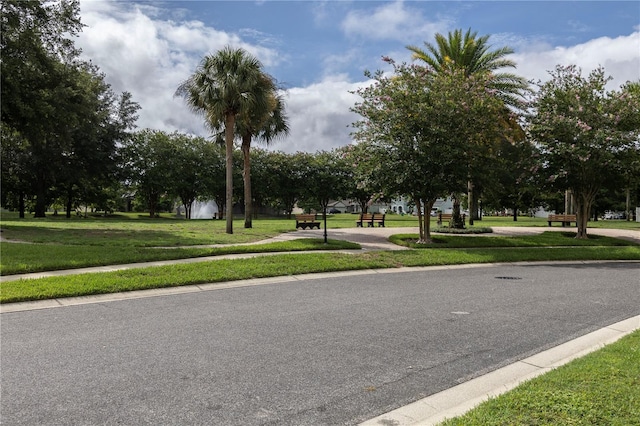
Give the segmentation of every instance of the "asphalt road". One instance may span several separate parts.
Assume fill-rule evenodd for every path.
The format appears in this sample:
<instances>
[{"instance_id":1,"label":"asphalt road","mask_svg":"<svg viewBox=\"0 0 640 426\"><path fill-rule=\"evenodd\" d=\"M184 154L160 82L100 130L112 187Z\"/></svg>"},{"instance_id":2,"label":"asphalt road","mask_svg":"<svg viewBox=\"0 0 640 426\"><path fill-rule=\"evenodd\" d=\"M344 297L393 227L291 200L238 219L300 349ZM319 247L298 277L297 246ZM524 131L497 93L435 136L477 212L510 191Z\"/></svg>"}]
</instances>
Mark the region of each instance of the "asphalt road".
<instances>
[{"instance_id":1,"label":"asphalt road","mask_svg":"<svg viewBox=\"0 0 640 426\"><path fill-rule=\"evenodd\" d=\"M332 425L355 424L607 325L640 314L640 263L578 264L479 267L434 271L380 273L256 286L2 314L0 318L1 348L1 423L9 425Z\"/></svg>"}]
</instances>

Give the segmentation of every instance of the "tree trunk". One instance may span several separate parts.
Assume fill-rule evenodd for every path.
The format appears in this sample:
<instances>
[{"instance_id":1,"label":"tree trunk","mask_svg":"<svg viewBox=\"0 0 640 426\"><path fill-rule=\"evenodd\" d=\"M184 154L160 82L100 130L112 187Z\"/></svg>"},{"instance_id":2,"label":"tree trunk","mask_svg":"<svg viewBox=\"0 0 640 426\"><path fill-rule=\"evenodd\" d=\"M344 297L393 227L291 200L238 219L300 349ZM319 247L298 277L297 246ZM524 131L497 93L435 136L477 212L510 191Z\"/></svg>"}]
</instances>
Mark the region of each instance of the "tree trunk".
<instances>
[{"instance_id":1,"label":"tree trunk","mask_svg":"<svg viewBox=\"0 0 640 426\"><path fill-rule=\"evenodd\" d=\"M244 187L245 221L244 228L252 228L252 212L253 208L252 201L251 175L250 152L251 134L245 134L242 139L242 149L244 165L243 171Z\"/></svg>"},{"instance_id":2,"label":"tree trunk","mask_svg":"<svg viewBox=\"0 0 640 426\"><path fill-rule=\"evenodd\" d=\"M632 211L631 213L630 201L631 197L630 196L630 189L628 186L626 189L626 205L625 209L626 221L631 221Z\"/></svg>"},{"instance_id":3,"label":"tree trunk","mask_svg":"<svg viewBox=\"0 0 640 426\"><path fill-rule=\"evenodd\" d=\"M434 243L431 237L431 211L437 199L432 199L424 201L424 209L423 216L424 226L423 224L424 230L424 242L428 244Z\"/></svg>"},{"instance_id":4,"label":"tree trunk","mask_svg":"<svg viewBox=\"0 0 640 426\"><path fill-rule=\"evenodd\" d=\"M462 219L460 208L460 194L454 193L452 194L453 204L453 208L452 217L450 225L450 228L460 229L464 229L464 223Z\"/></svg>"},{"instance_id":5,"label":"tree trunk","mask_svg":"<svg viewBox=\"0 0 640 426\"><path fill-rule=\"evenodd\" d=\"M157 198L154 194L150 194L148 198L148 200L149 214L151 218L155 218L156 212Z\"/></svg>"},{"instance_id":6,"label":"tree trunk","mask_svg":"<svg viewBox=\"0 0 640 426\"><path fill-rule=\"evenodd\" d=\"M188 199L185 203L183 200L183 204L185 208L185 218L186 220L190 220L191 218L191 216L193 201L192 199L190 203Z\"/></svg>"},{"instance_id":7,"label":"tree trunk","mask_svg":"<svg viewBox=\"0 0 640 426\"><path fill-rule=\"evenodd\" d=\"M25 217L25 195L24 191L21 190L19 193L19 218L24 219Z\"/></svg>"},{"instance_id":8,"label":"tree trunk","mask_svg":"<svg viewBox=\"0 0 640 426\"><path fill-rule=\"evenodd\" d=\"M518 211L517 207L514 206L513 209L513 220L515 223L518 219Z\"/></svg>"},{"instance_id":9,"label":"tree trunk","mask_svg":"<svg viewBox=\"0 0 640 426\"><path fill-rule=\"evenodd\" d=\"M36 196L35 209L34 207L35 212L34 217L39 218L44 218L46 215L46 204L45 197L46 199L45 179L42 173L38 173L36 181Z\"/></svg>"},{"instance_id":10,"label":"tree trunk","mask_svg":"<svg viewBox=\"0 0 640 426\"><path fill-rule=\"evenodd\" d=\"M587 226L590 213L591 207L595 198L595 194L598 190L594 190L590 193L581 194L573 192L573 195L576 208L577 230L576 239L588 239L587 230Z\"/></svg>"},{"instance_id":11,"label":"tree trunk","mask_svg":"<svg viewBox=\"0 0 640 426\"><path fill-rule=\"evenodd\" d=\"M418 215L419 233L419 238L418 243L424 243L425 241L425 225L423 221L423 217L424 213L422 210L422 204L420 199L415 197L414 198L416 205Z\"/></svg>"},{"instance_id":12,"label":"tree trunk","mask_svg":"<svg viewBox=\"0 0 640 426\"><path fill-rule=\"evenodd\" d=\"M327 223L327 216L326 211L327 213L327 209L328 199L327 202L323 202L322 205L323 224L324 228L323 233L324 240L324 244L328 244Z\"/></svg>"},{"instance_id":13,"label":"tree trunk","mask_svg":"<svg viewBox=\"0 0 640 426\"><path fill-rule=\"evenodd\" d=\"M467 183L468 193L469 217L469 225L473 225L476 214L475 211L475 201L474 186L473 182L469 179Z\"/></svg>"},{"instance_id":14,"label":"tree trunk","mask_svg":"<svg viewBox=\"0 0 640 426\"><path fill-rule=\"evenodd\" d=\"M225 136L226 158L226 234L233 234L233 211L232 213L233 205L233 145L234 137L235 115L231 113L227 113L225 119Z\"/></svg>"},{"instance_id":15,"label":"tree trunk","mask_svg":"<svg viewBox=\"0 0 640 426\"><path fill-rule=\"evenodd\" d=\"M66 210L66 218L69 219L71 218L72 198L72 191L69 191L67 195Z\"/></svg>"}]
</instances>

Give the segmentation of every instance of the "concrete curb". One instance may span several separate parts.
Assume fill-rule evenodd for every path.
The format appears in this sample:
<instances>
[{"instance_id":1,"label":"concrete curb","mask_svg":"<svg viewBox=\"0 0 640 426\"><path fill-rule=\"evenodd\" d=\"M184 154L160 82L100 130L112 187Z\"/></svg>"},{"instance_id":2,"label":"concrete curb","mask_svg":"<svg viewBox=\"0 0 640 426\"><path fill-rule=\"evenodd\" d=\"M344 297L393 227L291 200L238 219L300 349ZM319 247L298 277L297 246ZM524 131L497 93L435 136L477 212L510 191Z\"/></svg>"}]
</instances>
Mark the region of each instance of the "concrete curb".
<instances>
[{"instance_id":1,"label":"concrete curb","mask_svg":"<svg viewBox=\"0 0 640 426\"><path fill-rule=\"evenodd\" d=\"M522 360L466 382L359 424L363 426L393 425L398 426L422 426L435 425L447 419L464 414L486 400L504 393L524 382L545 373L614 342L626 335L640 328L640 315L603 328Z\"/></svg>"}]
</instances>

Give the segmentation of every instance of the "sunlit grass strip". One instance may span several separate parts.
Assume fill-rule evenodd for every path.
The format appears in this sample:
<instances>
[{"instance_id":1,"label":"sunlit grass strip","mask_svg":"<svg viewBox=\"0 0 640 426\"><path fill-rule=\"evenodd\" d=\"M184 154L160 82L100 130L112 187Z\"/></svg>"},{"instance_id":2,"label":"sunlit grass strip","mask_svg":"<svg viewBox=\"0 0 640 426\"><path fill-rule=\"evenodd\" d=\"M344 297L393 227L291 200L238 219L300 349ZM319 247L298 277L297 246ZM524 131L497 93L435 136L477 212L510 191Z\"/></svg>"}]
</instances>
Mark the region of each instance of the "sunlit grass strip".
<instances>
[{"instance_id":1,"label":"sunlit grass strip","mask_svg":"<svg viewBox=\"0 0 640 426\"><path fill-rule=\"evenodd\" d=\"M113 247L20 244L16 243L2 243L2 255L0 265L0 274L7 275L95 266L190 258L245 253L288 252L293 251L359 249L359 245L351 242L334 240L329 240L325 245L322 239L297 239L297 240L237 246L228 246L216 248L182 248L162 249L127 247L112 248Z\"/></svg>"},{"instance_id":2,"label":"sunlit grass strip","mask_svg":"<svg viewBox=\"0 0 640 426\"><path fill-rule=\"evenodd\" d=\"M463 425L467 426L508 425L640 425L640 331L637 331L597 351L523 384L508 393L487 401L465 415L446 421L441 425L450 426Z\"/></svg>"},{"instance_id":3,"label":"sunlit grass strip","mask_svg":"<svg viewBox=\"0 0 640 426\"><path fill-rule=\"evenodd\" d=\"M451 248L462 248L523 247L557 247L562 246L566 247L583 246L638 246L634 242L608 237L596 235L592 235L585 240L575 238L575 232L561 232L548 231L535 235L505 236L470 236L448 235L432 235L433 244L417 244L418 234L399 234L391 236L390 240L396 244L413 248L422 249Z\"/></svg>"},{"instance_id":4,"label":"sunlit grass strip","mask_svg":"<svg viewBox=\"0 0 640 426\"><path fill-rule=\"evenodd\" d=\"M358 254L328 253L312 253L286 254L235 260L218 260L186 265L176 265L103 273L75 275L28 280L11 281L0 284L0 303L108 293L126 291L238 280L245 279L323 272L402 267L521 261L606 260L640 260L640 246L621 247L585 247L511 250L445 249L369 252Z\"/></svg>"}]
</instances>

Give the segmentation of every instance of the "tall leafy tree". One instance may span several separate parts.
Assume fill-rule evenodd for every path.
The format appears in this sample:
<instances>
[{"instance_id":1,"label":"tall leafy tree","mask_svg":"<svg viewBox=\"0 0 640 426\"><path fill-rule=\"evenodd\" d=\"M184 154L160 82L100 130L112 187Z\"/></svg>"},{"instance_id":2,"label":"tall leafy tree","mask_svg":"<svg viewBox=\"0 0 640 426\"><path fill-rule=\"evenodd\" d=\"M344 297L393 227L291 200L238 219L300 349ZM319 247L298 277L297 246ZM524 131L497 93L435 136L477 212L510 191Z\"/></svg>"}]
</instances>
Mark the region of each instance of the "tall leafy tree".
<instances>
[{"instance_id":1,"label":"tall leafy tree","mask_svg":"<svg viewBox=\"0 0 640 426\"><path fill-rule=\"evenodd\" d=\"M301 197L306 183L305 176L311 156L307 153L300 152L293 154L289 154L281 152L273 152L266 156L268 171L265 190L270 196L270 205L276 209L281 210L290 218L293 210Z\"/></svg>"},{"instance_id":2,"label":"tall leafy tree","mask_svg":"<svg viewBox=\"0 0 640 426\"><path fill-rule=\"evenodd\" d=\"M8 0L2 2L1 24L2 28L0 47L2 51L1 72L2 124L20 133L27 142L27 147L31 154L30 172L33 182L32 189L36 196L35 217L44 217L49 194L48 190L54 179L53 173L61 146L66 140L59 135L65 132L65 109L68 105L69 95L69 70L78 54L70 37L81 31L78 1L56 1L52 2Z\"/></svg>"},{"instance_id":3,"label":"tall leafy tree","mask_svg":"<svg viewBox=\"0 0 640 426\"><path fill-rule=\"evenodd\" d=\"M193 74L178 87L177 94L184 97L192 110L204 116L206 124L214 130L224 129L226 155L226 233L233 234L233 152L237 118L252 111L267 111L272 100L272 89L263 83L265 75L259 60L244 50L226 47L216 53L204 57Z\"/></svg>"},{"instance_id":4,"label":"tall leafy tree","mask_svg":"<svg viewBox=\"0 0 640 426\"><path fill-rule=\"evenodd\" d=\"M2 133L0 140L0 176L1 189L0 193L1 197L1 205L8 208L18 209L20 219L25 217L26 202L27 196L32 194L32 190L31 186L32 182L30 169L31 157L31 152L28 141L18 132L2 124L0 130Z\"/></svg>"},{"instance_id":5,"label":"tall leafy tree","mask_svg":"<svg viewBox=\"0 0 640 426\"><path fill-rule=\"evenodd\" d=\"M539 89L532 103L532 113L529 119L528 131L533 140L540 146L546 173L559 190L571 190L575 198L577 221L577 239L587 238L587 223L595 197L610 175L619 175L624 166L627 153L637 151L640 138L640 98L629 94L627 90L607 91L606 85L609 80L602 68L597 68L584 77L576 66L558 66L550 73L551 79L539 85Z\"/></svg>"},{"instance_id":6,"label":"tall leafy tree","mask_svg":"<svg viewBox=\"0 0 640 426\"><path fill-rule=\"evenodd\" d=\"M322 151L308 157L309 161L305 162L307 167L304 175L305 183L301 197L303 201L301 204L322 211L324 226L324 242L327 243L327 224L326 215L329 202L333 199L340 199L347 196L350 177L349 167L340 152L335 151Z\"/></svg>"},{"instance_id":7,"label":"tall leafy tree","mask_svg":"<svg viewBox=\"0 0 640 426\"><path fill-rule=\"evenodd\" d=\"M490 73L493 77L487 80L487 88L499 99L509 106L519 108L524 104L522 96L529 87L526 80L516 74L498 71L507 68L516 68L516 63L506 57L514 52L510 47L506 46L493 50L489 42L490 35L478 36L477 32L472 32L470 28L463 34L462 30L458 29L445 36L439 33L435 34L435 44L424 42L425 49L410 45L406 48L413 52L413 58L424 62L437 73L453 67L463 70L466 77ZM471 217L470 221L471 225L475 217L477 198L474 192L474 181L486 171L487 160L490 150L486 149L476 149L475 155L470 156L468 190Z\"/></svg>"},{"instance_id":8,"label":"tall leafy tree","mask_svg":"<svg viewBox=\"0 0 640 426\"><path fill-rule=\"evenodd\" d=\"M495 166L489 175L490 183L483 196L483 204L496 210L511 209L513 213L513 220L517 222L518 212L528 208L534 208L542 205L542 199L540 195L541 184L538 173L540 166L540 160L537 147L526 138L522 130L520 135L512 140L504 138L500 143L497 150Z\"/></svg>"},{"instance_id":9,"label":"tall leafy tree","mask_svg":"<svg viewBox=\"0 0 640 426\"><path fill-rule=\"evenodd\" d=\"M1 77L3 126L18 133L24 142L21 146L27 153L29 158L27 179L31 181L29 185L21 185L21 190L28 189L35 198L35 217L44 217L48 203L56 195L65 197L69 216L72 202L80 191L87 193L87 187L110 184L104 180L112 179L118 138L122 128L127 128L135 119L136 105L126 93L119 99L113 93L96 67L78 59L79 51L74 45L73 38L81 29L78 0L42 1L23 1L7 0L2 2ZM126 104L127 110L119 108Z\"/></svg>"},{"instance_id":10,"label":"tall leafy tree","mask_svg":"<svg viewBox=\"0 0 640 426\"><path fill-rule=\"evenodd\" d=\"M208 148L211 143L202 138L175 132L168 135L172 160L166 164L165 172L169 177L169 186L171 194L179 197L185 209L185 219L191 219L191 207L197 199L204 196L211 181L211 177L215 176L208 162L214 161L218 158Z\"/></svg>"},{"instance_id":11,"label":"tall leafy tree","mask_svg":"<svg viewBox=\"0 0 640 426\"><path fill-rule=\"evenodd\" d=\"M366 143L357 143L348 145L338 149L348 165L351 173L348 198L356 202L363 213L367 213L370 204L374 201L379 201L382 197L381 189L378 181L373 174L376 169L376 162L379 160L373 155L374 153Z\"/></svg>"},{"instance_id":12,"label":"tall leafy tree","mask_svg":"<svg viewBox=\"0 0 640 426\"><path fill-rule=\"evenodd\" d=\"M150 217L156 217L162 197L172 190L172 176L170 172L175 156L175 150L169 135L165 132L147 129L135 133L129 143L123 150L126 163L124 167L128 182L137 195L145 201Z\"/></svg>"},{"instance_id":13,"label":"tall leafy tree","mask_svg":"<svg viewBox=\"0 0 640 426\"><path fill-rule=\"evenodd\" d=\"M375 83L356 92L364 99L353 108L364 118L354 124L356 129L354 136L373 156L371 176L377 180L385 195L407 195L417 204L420 223L420 243L431 243L429 215L424 216L424 212L429 212L437 198L465 188L468 147L485 143L484 138L495 138L501 127L497 124L504 104L485 90L490 75L467 77L458 68L450 68L438 73L417 65L395 64L391 59L387 59L394 67L394 75L388 76L380 72L374 75Z\"/></svg>"},{"instance_id":14,"label":"tall leafy tree","mask_svg":"<svg viewBox=\"0 0 640 426\"><path fill-rule=\"evenodd\" d=\"M640 205L640 171L640 138L635 143L631 143L624 152L621 167L621 179L625 185L625 208L627 221L630 221L633 213L631 209L634 194L637 201L636 205ZM627 103L627 107L640 107L640 81L627 82L622 88L620 97L622 101ZM629 111L624 120L620 122L620 128L623 130L633 131L633 129L638 127L638 121L640 121L640 109Z\"/></svg>"}]
</instances>

